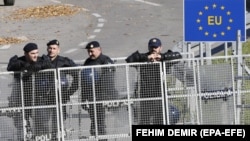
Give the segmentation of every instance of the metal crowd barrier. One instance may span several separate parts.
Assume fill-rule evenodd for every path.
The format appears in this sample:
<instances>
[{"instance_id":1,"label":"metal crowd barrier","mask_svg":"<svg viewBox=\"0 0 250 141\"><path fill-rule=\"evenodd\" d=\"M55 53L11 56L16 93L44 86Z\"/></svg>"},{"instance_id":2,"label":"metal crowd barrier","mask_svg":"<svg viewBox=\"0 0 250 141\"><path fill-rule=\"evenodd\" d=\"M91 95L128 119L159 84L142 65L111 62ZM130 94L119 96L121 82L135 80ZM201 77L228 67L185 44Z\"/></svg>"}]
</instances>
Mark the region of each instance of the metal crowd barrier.
<instances>
[{"instance_id":1,"label":"metal crowd barrier","mask_svg":"<svg viewBox=\"0 0 250 141\"><path fill-rule=\"evenodd\" d=\"M83 141L106 140L111 141L131 141L132 125L147 124L181 125L192 124L250 124L249 113L249 97L250 89L249 78L250 55L244 55L242 67L244 72L239 76L237 62L238 56L228 56L208 58L187 58L179 60L153 63L121 63L105 65L89 66L83 66L67 68L60 68L57 70L46 70L33 74L29 78L24 74L16 72L0 72L0 93L1 97L0 104L0 141L19 140L48 141L55 137L55 140L66 141L80 140ZM76 87L77 91L71 93L70 86ZM73 78L78 78L78 84L74 83Z\"/></svg>"}]
</instances>

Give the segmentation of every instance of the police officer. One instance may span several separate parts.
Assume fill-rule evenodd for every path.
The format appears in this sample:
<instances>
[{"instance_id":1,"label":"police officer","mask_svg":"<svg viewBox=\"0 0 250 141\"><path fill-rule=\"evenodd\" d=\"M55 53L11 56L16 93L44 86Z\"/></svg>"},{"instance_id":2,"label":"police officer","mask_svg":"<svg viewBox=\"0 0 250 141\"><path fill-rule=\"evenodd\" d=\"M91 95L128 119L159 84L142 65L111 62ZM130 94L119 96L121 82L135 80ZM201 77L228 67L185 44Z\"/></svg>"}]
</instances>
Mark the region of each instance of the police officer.
<instances>
[{"instance_id":1,"label":"police officer","mask_svg":"<svg viewBox=\"0 0 250 141\"><path fill-rule=\"evenodd\" d=\"M7 68L8 71L14 71L18 73L14 73L14 85L12 93L9 99L9 103L10 107L21 107L22 105L22 101L21 94L23 94L24 102L24 106L30 106L34 105L31 103L36 103L37 101L37 92L40 90L36 88L36 84L35 83L35 88L33 86L34 82L32 79L32 75L34 72L38 72L40 70L51 68L52 66L49 59L46 55L41 56L40 58L37 44L33 43L29 43L24 46L23 51L24 49L24 55L20 57L16 55L10 58ZM29 126L29 120L31 116L31 109L26 109L25 111L25 115L24 119L22 118L22 114L20 113L17 114L13 117L14 121L14 125L16 126L17 130L17 137L20 141L24 140L23 129L23 119L27 121L27 126ZM23 86L23 93L21 93L21 84L20 82L22 78L23 83L22 88ZM34 81L39 80L38 76L36 76ZM34 94L33 89L36 89ZM24 75L19 75L21 74L19 72L20 72Z\"/></svg>"},{"instance_id":2,"label":"police officer","mask_svg":"<svg viewBox=\"0 0 250 141\"><path fill-rule=\"evenodd\" d=\"M148 43L148 52L146 53L140 53L137 51L132 54L128 57L126 58L126 62L130 63L133 62L151 62L160 61L173 60L182 58L181 54L178 52L174 52L170 50L164 53L161 53L162 49L162 44L160 39L156 38L151 38Z\"/></svg>"},{"instance_id":3,"label":"police officer","mask_svg":"<svg viewBox=\"0 0 250 141\"><path fill-rule=\"evenodd\" d=\"M98 101L115 99L117 96L117 91L115 90L114 81L114 74L115 68L113 67L105 67L97 68L89 67L91 68L83 69L82 74L81 88L82 94L82 98L83 102L87 101L92 102ZM87 110L90 116L91 123L90 132L92 136L96 136L95 124L97 124L97 127L98 135L102 135L106 134L105 123L105 108L103 104L101 103L97 103L99 104L89 104L89 106L83 105L83 108ZM86 46L87 51L89 56L84 63L84 66L101 65L110 64L114 64L113 60L108 56L102 53L102 49L98 41L90 41ZM96 118L95 116L95 111L97 116ZM106 141L106 139L101 140ZM95 89L92 88L94 87ZM94 119L97 118L96 120Z\"/></svg>"},{"instance_id":4,"label":"police officer","mask_svg":"<svg viewBox=\"0 0 250 141\"><path fill-rule=\"evenodd\" d=\"M161 92L161 74L159 73L163 70L160 70L159 64L144 64L146 65L141 65L136 68L139 72L140 76L140 80L138 85L140 90L141 91L135 90L139 92L138 97L141 98L160 98L163 96ZM178 52L173 52L170 50L165 53L161 53L162 49L162 44L160 39L156 38L151 38L148 43L148 52L144 53L140 53L137 51L131 54L131 55L126 58L126 62L128 63L137 62L157 62L161 61L178 59L182 58L181 54ZM162 104L161 100L144 100L140 102L141 109L140 107L140 123L138 124L162 124L164 123L163 118L164 116L162 110Z\"/></svg>"},{"instance_id":5,"label":"police officer","mask_svg":"<svg viewBox=\"0 0 250 141\"><path fill-rule=\"evenodd\" d=\"M59 91L59 94L61 94L62 101L65 104L69 99L70 101L70 96L74 94L77 91L78 87L78 74L77 70L62 70L64 71L60 71L61 89L61 93ZM68 58L69 57L60 56L60 44L58 40L56 39L52 40L47 43L47 55L50 59L55 68L68 67L76 67L77 65L73 60ZM67 114L66 112L66 108L64 105L62 109L63 111L63 119L65 122ZM69 77L70 75L73 79L72 80L71 86L68 79L67 80L67 75ZM56 132L56 127L58 127L54 125L53 129L55 130L52 132ZM56 114L52 117L56 118ZM57 121L52 121L55 122ZM54 113L56 113L55 111Z\"/></svg>"}]
</instances>

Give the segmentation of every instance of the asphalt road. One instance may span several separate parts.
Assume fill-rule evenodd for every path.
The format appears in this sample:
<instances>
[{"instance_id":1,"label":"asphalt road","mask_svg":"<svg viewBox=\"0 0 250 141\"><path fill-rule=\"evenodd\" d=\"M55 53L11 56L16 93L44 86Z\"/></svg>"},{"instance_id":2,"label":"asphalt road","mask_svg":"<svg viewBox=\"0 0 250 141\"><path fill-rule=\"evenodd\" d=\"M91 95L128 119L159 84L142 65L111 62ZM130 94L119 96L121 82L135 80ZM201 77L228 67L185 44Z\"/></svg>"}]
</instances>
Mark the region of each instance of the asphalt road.
<instances>
[{"instance_id":1,"label":"asphalt road","mask_svg":"<svg viewBox=\"0 0 250 141\"><path fill-rule=\"evenodd\" d=\"M16 54L19 56L23 55L22 47L28 42L34 42L38 44L40 49L40 54L46 54L46 44L49 40L58 39L61 44L61 55L67 56L75 60L82 60L88 58L87 53L84 48L87 42L94 40L98 40L103 48L103 53L113 58L125 57L137 50L141 52L146 52L148 40L153 37L157 37L161 39L163 43L164 51L170 49L179 41L183 38L183 0L147 0L149 1L141 0L63 0L59 1L53 0L25 0L25 4L23 1L17 0L14 6L4 6L0 4L0 15L1 13L0 28L1 33L0 37L19 37L27 39L27 42L17 44L5 45L0 45L1 70L4 70L10 57ZM8 20L5 17L15 10L22 8L32 7L46 5L53 5L55 4L69 4L73 6L77 6L81 8L81 12L73 16L66 16L37 19L31 19L18 21Z\"/></svg>"},{"instance_id":2,"label":"asphalt road","mask_svg":"<svg viewBox=\"0 0 250 141\"><path fill-rule=\"evenodd\" d=\"M25 42L14 44L0 45L0 71L6 71L6 66L10 57L14 55L23 56L23 46L29 42L34 42L38 44L40 51L40 55L46 54L46 44L49 40L58 39L61 45L61 55L69 57L75 60L85 60L88 56L84 48L87 42L94 40L100 41L104 54L108 55L113 58L125 57L137 50L141 52L146 52L148 40L153 37L157 37L161 39L163 44L163 51L170 49L179 41L183 39L183 20L182 14L183 10L183 4L182 0L105 0L63 0L59 1L53 0L24 0L26 1L16 0L15 6L3 6L3 2L0 0L0 37L16 37L28 40ZM56 4L67 4L80 7L81 11L77 14L72 16L65 16L36 19L33 18L25 20L9 20L5 18L14 11L20 9L48 5L54 5ZM0 138L11 137L13 133L8 131L13 130L10 118L5 117L1 117L1 121L7 121L0 124L11 129L6 129L0 131ZM2 99L6 100L7 95L5 94L10 88L5 86L9 80L4 80L1 78L0 86L7 89L1 90L1 92L6 96ZM88 118L81 123L85 125L89 124ZM74 111L71 112L78 112L76 107ZM109 118L114 118L112 113ZM124 127L120 123L118 127ZM66 121L70 123L65 125L70 125L71 121ZM124 126L127 130L128 127Z\"/></svg>"},{"instance_id":3,"label":"asphalt road","mask_svg":"<svg viewBox=\"0 0 250 141\"><path fill-rule=\"evenodd\" d=\"M0 0L0 37L18 37L27 39L27 42L16 44L4 45L0 45L0 71L6 71L6 65L10 57L17 54L19 56L23 55L23 46L29 42L34 42L38 44L40 49L40 54L46 54L46 44L49 40L58 39L61 44L61 55L70 57L74 60L82 60L88 58L87 53L84 48L87 42L92 40L96 40L100 42L103 49L104 54L108 55L113 58L125 57L137 50L141 52L146 52L148 40L153 37L157 37L161 39L163 43L163 51L167 51L168 49L172 49L177 42L183 40L183 0L63 0L59 1L53 0L24 0L26 1L16 0L15 6L3 6L3 2ZM77 15L65 17L65 16L39 19L17 20L19 21L5 19L9 14L17 9L47 5L53 5L56 4L67 4L80 7L81 11ZM10 119L2 116L0 121L8 121L0 124L4 127L9 127L9 129L0 129L0 137L4 135L11 137L13 133L5 132L13 130L12 128ZM75 107L69 107L68 111L76 114L80 111ZM226 108L230 109L231 104L227 106L225 102L222 106L221 111L225 111ZM121 114L114 113L107 116L110 120ZM74 118L73 121L67 121L66 126L70 126L72 122L78 123L77 118ZM89 126L89 119L85 118L81 124ZM116 125L120 127L129 128L121 123L117 124L111 123L107 125ZM5 85L10 81L1 79L0 86ZM2 90L2 95L6 96L5 91L10 91L10 87ZM209 109L215 105L212 102L211 106L204 110ZM205 121L210 122L210 119L206 119L204 114ZM87 115L83 110L83 115ZM218 105L222 102L219 100ZM87 129L85 133L89 133ZM217 115L215 118L220 118ZM78 134L74 134L73 137L77 135ZM6 97L1 99L7 99Z\"/></svg>"}]
</instances>

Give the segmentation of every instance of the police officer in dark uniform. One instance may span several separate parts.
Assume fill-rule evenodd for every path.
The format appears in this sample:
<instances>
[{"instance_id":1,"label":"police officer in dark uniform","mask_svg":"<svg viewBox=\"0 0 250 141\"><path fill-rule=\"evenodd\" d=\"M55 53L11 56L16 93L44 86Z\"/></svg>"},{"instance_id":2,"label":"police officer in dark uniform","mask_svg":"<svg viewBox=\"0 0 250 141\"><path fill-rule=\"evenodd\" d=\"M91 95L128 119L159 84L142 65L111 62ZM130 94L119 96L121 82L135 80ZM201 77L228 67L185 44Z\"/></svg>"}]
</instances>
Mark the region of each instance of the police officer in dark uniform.
<instances>
[{"instance_id":1,"label":"police officer in dark uniform","mask_svg":"<svg viewBox=\"0 0 250 141\"><path fill-rule=\"evenodd\" d=\"M10 97L9 98L9 103L10 107L22 107L22 101L21 94L23 94L24 101L24 106L33 106L33 102L36 105L39 96L38 92L42 89L37 88L37 84L36 82L33 86L34 82L41 80L40 79L39 75L35 75L35 81L32 78L32 74L41 70L46 69L52 68L52 64L50 62L49 58L45 55L44 54L41 58L39 55L38 48L37 44L33 43L29 43L24 46L23 51L24 49L24 55L20 57L16 55L10 58L7 69L9 71L15 71L14 78L14 84L12 93ZM17 137L20 141L24 140L23 131L23 119L27 121L27 126L30 126L29 120L31 116L31 109L26 109L25 111L25 115L24 119L22 118L22 114L20 113L17 114L13 117L14 121L14 125L16 126L17 130ZM23 89L23 93L21 91L21 85L20 81L22 80L23 81L22 85ZM34 93L33 89L35 89Z\"/></svg>"},{"instance_id":2,"label":"police officer in dark uniform","mask_svg":"<svg viewBox=\"0 0 250 141\"><path fill-rule=\"evenodd\" d=\"M115 68L113 67L94 67L96 68L92 67L91 68L83 69L82 74L81 88L82 94L82 100L83 102L87 101L92 102L98 101L115 99L117 96L117 91L115 90L114 81L114 74ZM87 110L90 116L91 122L90 132L92 136L96 136L97 134L96 133L95 126L97 123L97 127L98 135L102 135L106 134L105 126L105 108L103 104L102 103L98 103L96 104L89 104L89 106L83 105L83 108ZM95 41L94 41L87 43L86 48L89 56L84 63L84 66L101 65L110 64L114 64L113 60L109 57L103 54L99 42ZM97 116L96 118L98 119L95 119L95 112ZM102 141L106 141L106 139L102 139Z\"/></svg>"},{"instance_id":3,"label":"police officer in dark uniform","mask_svg":"<svg viewBox=\"0 0 250 141\"><path fill-rule=\"evenodd\" d=\"M78 71L76 70L62 70L64 71L60 71L61 90L61 94L60 92L62 100L62 103L66 104L65 103L70 100L70 96L74 94L77 91L78 87ZM55 39L50 41L47 44L47 55L50 59L55 68L68 67L76 67L77 65L73 60L68 58L69 57L64 57L59 55L60 51L60 45L58 40ZM64 105L62 109L63 111L63 118L65 122L67 114L66 112L66 108ZM71 85L69 81L69 80L66 78L71 77L73 77ZM52 117L56 118L56 114ZM52 132L56 132L56 130L57 129L54 129L55 131ZM55 128L58 126L53 127ZM55 122L57 121L52 121Z\"/></svg>"},{"instance_id":4,"label":"police officer in dark uniform","mask_svg":"<svg viewBox=\"0 0 250 141\"><path fill-rule=\"evenodd\" d=\"M160 98L163 96L161 92L161 76L160 72L162 71L160 68L159 64L155 63L150 63L152 64L146 64L138 66L137 67L138 72L139 70L140 80L138 85L140 90L141 91L135 90L139 92L138 97L141 98ZM148 52L146 53L140 53L137 51L132 54L126 58L126 62L128 63L137 62L157 62L161 61L178 59L182 58L181 54L178 52L172 52L170 49L169 51L165 53L161 53L162 47L161 40L157 38L151 38L148 43ZM140 110L140 123L138 124L162 124L164 123L163 118L164 116L162 110L162 101L160 100L144 100L140 102L141 109Z\"/></svg>"}]
</instances>

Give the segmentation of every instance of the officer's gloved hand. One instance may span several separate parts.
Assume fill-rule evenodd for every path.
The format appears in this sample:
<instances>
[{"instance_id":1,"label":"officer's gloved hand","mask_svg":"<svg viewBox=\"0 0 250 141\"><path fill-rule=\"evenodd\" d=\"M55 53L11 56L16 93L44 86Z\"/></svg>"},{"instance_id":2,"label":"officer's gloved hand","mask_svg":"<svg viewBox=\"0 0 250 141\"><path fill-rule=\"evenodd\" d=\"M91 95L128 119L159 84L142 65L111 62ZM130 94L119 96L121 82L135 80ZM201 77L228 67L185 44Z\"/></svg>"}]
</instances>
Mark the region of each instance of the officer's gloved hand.
<instances>
[{"instance_id":1,"label":"officer's gloved hand","mask_svg":"<svg viewBox=\"0 0 250 141\"><path fill-rule=\"evenodd\" d=\"M37 71L41 70L41 66L39 64L35 63L30 65L26 68L28 71L35 72L39 72Z\"/></svg>"},{"instance_id":2,"label":"officer's gloved hand","mask_svg":"<svg viewBox=\"0 0 250 141\"><path fill-rule=\"evenodd\" d=\"M162 59L165 60L170 60L181 59L182 57L182 55L178 52L173 52L172 50L168 50L166 53L162 54Z\"/></svg>"},{"instance_id":3,"label":"officer's gloved hand","mask_svg":"<svg viewBox=\"0 0 250 141\"><path fill-rule=\"evenodd\" d=\"M173 58L176 59L182 59L182 55L178 52L173 52Z\"/></svg>"},{"instance_id":4,"label":"officer's gloved hand","mask_svg":"<svg viewBox=\"0 0 250 141\"><path fill-rule=\"evenodd\" d=\"M27 79L28 77L32 75L33 72L31 71L25 70L23 71L22 72L22 77L23 79Z\"/></svg>"},{"instance_id":5,"label":"officer's gloved hand","mask_svg":"<svg viewBox=\"0 0 250 141\"><path fill-rule=\"evenodd\" d=\"M36 64L33 65L33 69L36 73L37 72L41 70L41 65L40 65L36 63Z\"/></svg>"},{"instance_id":6,"label":"officer's gloved hand","mask_svg":"<svg viewBox=\"0 0 250 141\"><path fill-rule=\"evenodd\" d=\"M25 62L24 66L21 71L22 71L22 78L25 79L32 75L33 71L32 73L30 64L26 63Z\"/></svg>"}]
</instances>

